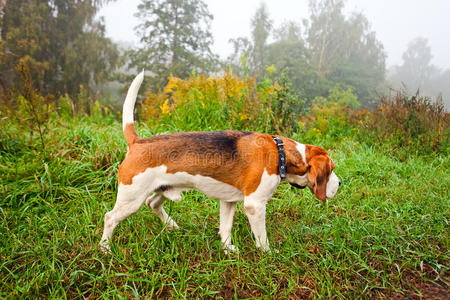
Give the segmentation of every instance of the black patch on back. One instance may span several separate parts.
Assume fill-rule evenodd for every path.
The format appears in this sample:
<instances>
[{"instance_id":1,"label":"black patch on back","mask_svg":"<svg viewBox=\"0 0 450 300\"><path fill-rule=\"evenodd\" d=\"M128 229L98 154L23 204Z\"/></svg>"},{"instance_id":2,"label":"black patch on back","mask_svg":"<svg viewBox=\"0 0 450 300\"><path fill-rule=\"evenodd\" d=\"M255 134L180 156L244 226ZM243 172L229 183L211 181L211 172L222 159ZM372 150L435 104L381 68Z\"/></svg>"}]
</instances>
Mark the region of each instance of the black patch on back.
<instances>
[{"instance_id":1,"label":"black patch on back","mask_svg":"<svg viewBox=\"0 0 450 300\"><path fill-rule=\"evenodd\" d=\"M187 132L162 135L138 140L137 143L149 143L166 140L170 142L173 140L175 144L180 145L180 142L184 150L188 150L199 151L199 153L207 153L218 152L235 153L237 150L237 142L242 137L252 134L252 132L236 131L229 130L227 131L195 132Z\"/></svg>"}]
</instances>

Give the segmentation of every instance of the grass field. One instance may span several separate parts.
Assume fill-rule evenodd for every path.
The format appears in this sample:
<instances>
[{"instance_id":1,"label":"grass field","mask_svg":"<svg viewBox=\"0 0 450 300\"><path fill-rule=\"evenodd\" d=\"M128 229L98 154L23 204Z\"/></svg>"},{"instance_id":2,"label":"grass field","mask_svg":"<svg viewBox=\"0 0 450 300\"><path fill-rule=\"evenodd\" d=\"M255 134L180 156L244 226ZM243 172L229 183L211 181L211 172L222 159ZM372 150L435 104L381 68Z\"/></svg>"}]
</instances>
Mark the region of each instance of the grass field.
<instances>
[{"instance_id":1,"label":"grass field","mask_svg":"<svg viewBox=\"0 0 450 300\"><path fill-rule=\"evenodd\" d=\"M233 241L240 252L227 256L222 252L218 234L219 214L218 202L197 192L186 193L183 202L166 202L165 208L181 228L177 231L167 231L153 212L144 206L137 213L120 224L115 232L112 255L103 255L98 246L102 230L104 213L112 208L115 200L117 168L124 156L126 147L119 123L111 119L99 121L83 118L53 126L47 137L45 152L25 133L7 125L0 135L0 189L1 193L0 224L0 297L98 298L127 297L196 298L200 297L235 298L320 298L421 297L449 299L449 281L450 161L448 156L422 157L410 154L399 159L388 149L367 146L347 137L335 142L320 140L315 143L328 149L337 166L336 171L343 183L336 197L324 205L306 190L296 190L285 184L279 187L268 206L267 229L273 252L269 254L257 251L242 205L238 205L233 228ZM150 134L141 128L141 137ZM302 142L301 136L293 137Z\"/></svg>"}]
</instances>

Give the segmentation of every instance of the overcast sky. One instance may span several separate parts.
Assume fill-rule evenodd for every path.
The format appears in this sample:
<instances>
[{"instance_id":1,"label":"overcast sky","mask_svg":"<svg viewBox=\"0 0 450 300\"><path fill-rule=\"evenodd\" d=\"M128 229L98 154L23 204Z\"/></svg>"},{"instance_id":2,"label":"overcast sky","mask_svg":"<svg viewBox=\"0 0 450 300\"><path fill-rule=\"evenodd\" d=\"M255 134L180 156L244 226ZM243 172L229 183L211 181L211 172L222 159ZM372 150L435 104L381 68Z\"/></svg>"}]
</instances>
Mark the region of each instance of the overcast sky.
<instances>
[{"instance_id":1,"label":"overcast sky","mask_svg":"<svg viewBox=\"0 0 450 300\"><path fill-rule=\"evenodd\" d=\"M369 21L379 40L383 43L387 56L387 63L388 67L402 62L401 56L410 41L419 36L428 38L432 50L433 58L432 63L442 68L450 68L450 0L347 0L345 12L362 11ZM258 0L205 0L214 18L211 29L214 37L213 51L224 58L233 50L228 42L230 38L236 38L240 36L249 36L250 28L250 20L262 1ZM102 8L99 15L104 16L106 25L107 35L116 41L124 41L137 44L139 39L133 31L138 22L134 15L141 0L118 0ZM265 0L271 17L276 27L287 20L300 21L308 16L308 0Z\"/></svg>"}]
</instances>

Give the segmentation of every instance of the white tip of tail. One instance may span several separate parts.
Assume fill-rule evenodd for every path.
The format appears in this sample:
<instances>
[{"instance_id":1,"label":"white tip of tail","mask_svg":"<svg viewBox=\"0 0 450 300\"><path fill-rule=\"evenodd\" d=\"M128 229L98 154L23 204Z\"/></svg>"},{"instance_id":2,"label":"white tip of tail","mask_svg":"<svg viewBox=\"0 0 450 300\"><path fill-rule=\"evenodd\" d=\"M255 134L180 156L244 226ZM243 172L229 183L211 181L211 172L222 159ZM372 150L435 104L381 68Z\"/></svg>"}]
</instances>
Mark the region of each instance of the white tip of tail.
<instances>
[{"instance_id":1,"label":"white tip of tail","mask_svg":"<svg viewBox=\"0 0 450 300\"><path fill-rule=\"evenodd\" d=\"M134 108L138 92L141 84L142 84L144 77L144 69L142 72L137 75L131 84L128 90L127 94L123 107L122 121L123 125L123 129L125 129L126 124L130 123L134 123Z\"/></svg>"}]
</instances>

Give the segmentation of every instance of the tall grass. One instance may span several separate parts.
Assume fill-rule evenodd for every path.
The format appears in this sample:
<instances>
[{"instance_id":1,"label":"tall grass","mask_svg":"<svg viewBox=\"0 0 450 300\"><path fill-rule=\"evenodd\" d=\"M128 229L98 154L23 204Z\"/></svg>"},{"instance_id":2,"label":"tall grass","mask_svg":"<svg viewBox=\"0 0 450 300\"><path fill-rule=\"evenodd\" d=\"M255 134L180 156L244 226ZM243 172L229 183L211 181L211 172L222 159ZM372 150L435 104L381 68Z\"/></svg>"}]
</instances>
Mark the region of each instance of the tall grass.
<instances>
[{"instance_id":1,"label":"tall grass","mask_svg":"<svg viewBox=\"0 0 450 300\"><path fill-rule=\"evenodd\" d=\"M388 143L395 148L404 148L421 154L440 153L448 153L450 150L450 132L449 128L450 114L446 112L441 98L434 101L430 98L419 94L409 97L404 91L399 91L393 96L382 96L380 99L380 105L373 111L366 110L358 111L352 116L354 122L359 123L362 134L366 136L366 141L374 141L378 143Z\"/></svg>"},{"instance_id":2,"label":"tall grass","mask_svg":"<svg viewBox=\"0 0 450 300\"><path fill-rule=\"evenodd\" d=\"M119 122L110 117L100 116L72 118L61 113L59 117L52 117L46 135L46 149L42 150L39 139L25 130L5 114L0 119L0 276L0 297L64 297L85 298L136 297L193 298L207 297L222 298L300 298L346 298L435 296L448 297L449 271L449 211L450 161L447 153L424 157L411 153L399 159L381 147L358 141L352 134L329 140L330 126L323 135L305 135L299 131L290 135L300 141L313 142L328 149L337 166L336 171L343 183L336 197L324 205L307 191L295 190L284 184L279 187L268 206L267 227L273 250L272 255L256 250L249 225L240 204L235 217L232 238L240 252L227 256L222 252L218 232L219 216L218 202L197 192L187 192L182 202L165 204L167 210L180 226L179 231L166 231L157 217L145 207L119 225L115 233L111 256L101 253L98 246L102 231L104 213L114 206L118 166L125 154L126 147ZM140 136L147 136L152 132L185 130L174 123L169 127L139 126ZM213 128L206 125L196 130Z\"/></svg>"}]
</instances>

